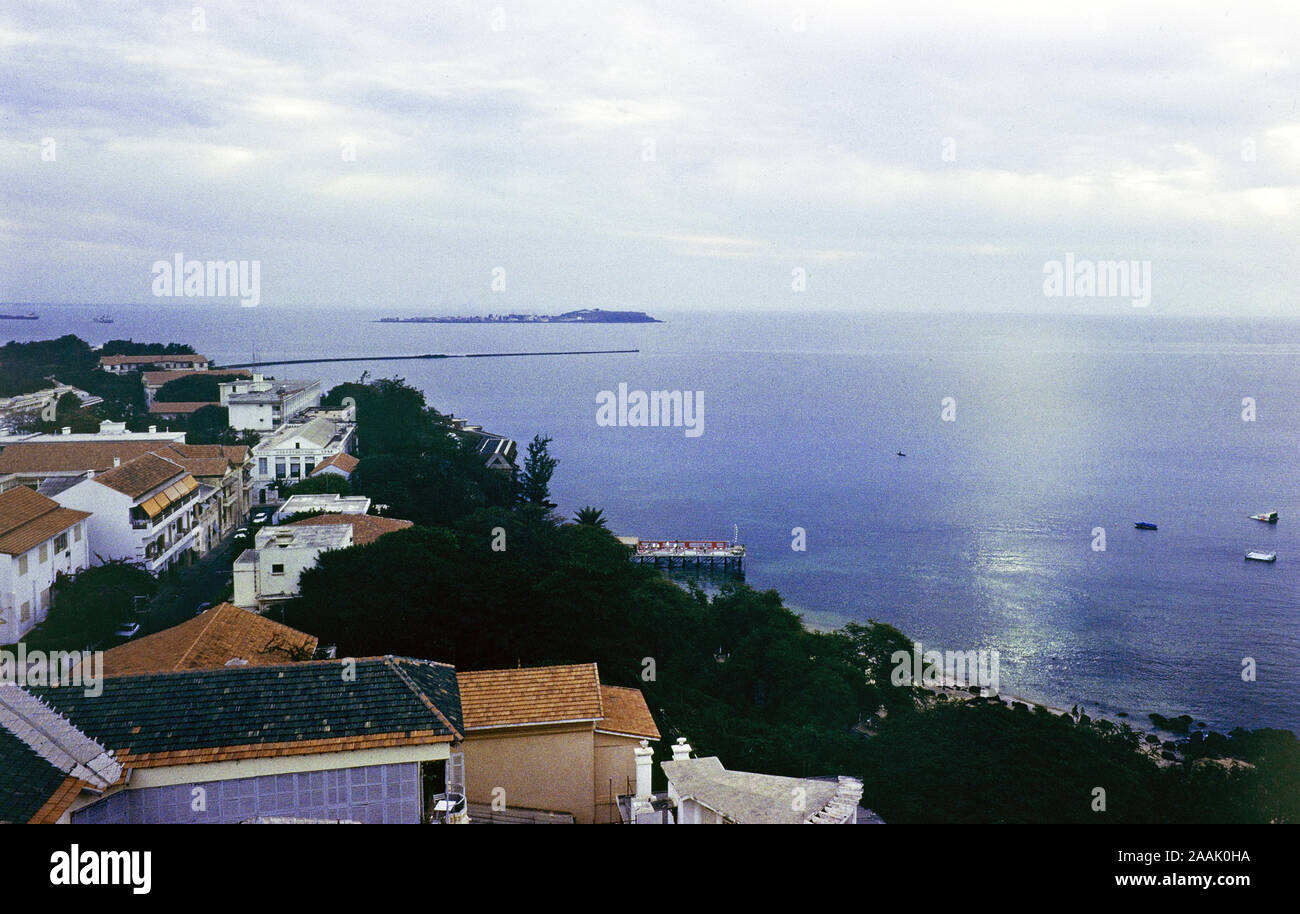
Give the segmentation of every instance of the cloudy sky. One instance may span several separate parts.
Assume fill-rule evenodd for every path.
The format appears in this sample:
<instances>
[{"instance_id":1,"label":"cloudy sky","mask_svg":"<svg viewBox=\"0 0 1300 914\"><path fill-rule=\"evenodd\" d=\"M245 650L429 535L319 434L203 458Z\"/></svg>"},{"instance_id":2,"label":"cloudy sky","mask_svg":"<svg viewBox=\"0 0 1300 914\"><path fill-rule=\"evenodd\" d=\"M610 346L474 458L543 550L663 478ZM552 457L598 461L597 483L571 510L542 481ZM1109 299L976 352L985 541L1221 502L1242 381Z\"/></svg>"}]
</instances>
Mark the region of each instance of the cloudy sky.
<instances>
[{"instance_id":1,"label":"cloudy sky","mask_svg":"<svg viewBox=\"0 0 1300 914\"><path fill-rule=\"evenodd\" d=\"M150 302L153 262L174 257L261 261L262 305L403 305L403 313L622 307L640 309L1106 310L1130 302L1051 298L1044 295L1044 264L1063 257L1151 262L1153 311L1291 315L1300 310L1300 16L1294 3L1193 5L869 2L623 2L213 3L10 2L0 12L0 300L12 302Z\"/></svg>"}]
</instances>

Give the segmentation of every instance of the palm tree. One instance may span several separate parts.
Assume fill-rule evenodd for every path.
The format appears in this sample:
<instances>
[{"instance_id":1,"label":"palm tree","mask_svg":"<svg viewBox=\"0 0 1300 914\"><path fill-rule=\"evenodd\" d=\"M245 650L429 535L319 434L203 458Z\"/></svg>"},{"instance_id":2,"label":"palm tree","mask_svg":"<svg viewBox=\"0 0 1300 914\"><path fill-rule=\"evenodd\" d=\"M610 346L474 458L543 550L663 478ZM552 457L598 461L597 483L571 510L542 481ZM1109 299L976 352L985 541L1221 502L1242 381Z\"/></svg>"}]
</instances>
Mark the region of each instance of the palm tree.
<instances>
[{"instance_id":1,"label":"palm tree","mask_svg":"<svg viewBox=\"0 0 1300 914\"><path fill-rule=\"evenodd\" d=\"M575 515L575 520L577 524L582 525L594 526L603 529L607 529L606 519L604 515L603 509L588 506L580 509Z\"/></svg>"}]
</instances>

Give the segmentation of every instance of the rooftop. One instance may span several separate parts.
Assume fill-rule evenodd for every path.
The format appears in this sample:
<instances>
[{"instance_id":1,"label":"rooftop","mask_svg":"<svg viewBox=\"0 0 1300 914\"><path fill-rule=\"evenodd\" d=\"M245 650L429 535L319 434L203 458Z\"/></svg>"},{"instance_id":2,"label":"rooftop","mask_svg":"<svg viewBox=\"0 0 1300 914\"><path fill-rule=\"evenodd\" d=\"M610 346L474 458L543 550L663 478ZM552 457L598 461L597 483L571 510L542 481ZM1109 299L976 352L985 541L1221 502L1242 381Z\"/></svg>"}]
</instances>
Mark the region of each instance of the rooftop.
<instances>
[{"instance_id":1,"label":"rooftop","mask_svg":"<svg viewBox=\"0 0 1300 914\"><path fill-rule=\"evenodd\" d=\"M83 473L90 470L103 471L113 467L115 458L123 463L172 443L184 442L184 433L146 434L140 435L82 435L46 436L46 440L17 442L6 446L0 453L0 474Z\"/></svg>"},{"instance_id":2,"label":"rooftop","mask_svg":"<svg viewBox=\"0 0 1300 914\"><path fill-rule=\"evenodd\" d=\"M385 657L128 675L105 678L101 696L88 698L83 691L63 688L30 689L85 733L113 751L122 766L140 768L450 742L461 737L460 703L454 667L436 662L389 656Z\"/></svg>"},{"instance_id":3,"label":"rooftop","mask_svg":"<svg viewBox=\"0 0 1300 914\"><path fill-rule=\"evenodd\" d=\"M466 731L528 724L598 721L605 716L596 663L574 665L480 671L462 671L457 674Z\"/></svg>"},{"instance_id":4,"label":"rooftop","mask_svg":"<svg viewBox=\"0 0 1300 914\"><path fill-rule=\"evenodd\" d=\"M122 773L121 767L106 749L78 729L35 695L14 685L0 685L0 770L4 770L4 778L0 780L0 822L51 821L60 815L84 785L102 790L118 781Z\"/></svg>"},{"instance_id":5,"label":"rooftop","mask_svg":"<svg viewBox=\"0 0 1300 914\"><path fill-rule=\"evenodd\" d=\"M269 526L259 529L255 537L256 549L251 551L260 552L282 548L345 548L354 544L353 531L350 525L334 524L319 526L289 524L278 526Z\"/></svg>"},{"instance_id":6,"label":"rooftop","mask_svg":"<svg viewBox=\"0 0 1300 914\"><path fill-rule=\"evenodd\" d=\"M355 456L345 453L340 453L331 456L317 464L310 475L316 475L326 468L335 468L350 476L360 462Z\"/></svg>"},{"instance_id":7,"label":"rooftop","mask_svg":"<svg viewBox=\"0 0 1300 914\"><path fill-rule=\"evenodd\" d=\"M372 500L364 496L342 496L336 493L294 495L285 501L277 511L277 517L286 517L299 513L318 512L348 514L367 514Z\"/></svg>"},{"instance_id":8,"label":"rooftop","mask_svg":"<svg viewBox=\"0 0 1300 914\"><path fill-rule=\"evenodd\" d=\"M79 521L89 517L90 513L63 507L56 501L25 486L17 486L0 494L0 554L19 555L71 527Z\"/></svg>"},{"instance_id":9,"label":"rooftop","mask_svg":"<svg viewBox=\"0 0 1300 914\"><path fill-rule=\"evenodd\" d=\"M155 401L149 408L150 415L187 415L209 406L221 406L217 401Z\"/></svg>"},{"instance_id":10,"label":"rooftop","mask_svg":"<svg viewBox=\"0 0 1300 914\"><path fill-rule=\"evenodd\" d=\"M254 666L277 664L310 658L317 646L317 638L228 603L222 603L181 624L108 650L104 654L104 676L142 673L221 668L235 660Z\"/></svg>"},{"instance_id":11,"label":"rooftop","mask_svg":"<svg viewBox=\"0 0 1300 914\"><path fill-rule=\"evenodd\" d=\"M228 394L224 400L229 404L278 404L284 399L304 392L320 384L319 380L309 379L297 379L275 380L269 379L264 382L252 382L260 389Z\"/></svg>"},{"instance_id":12,"label":"rooftop","mask_svg":"<svg viewBox=\"0 0 1300 914\"><path fill-rule=\"evenodd\" d=\"M597 724L597 729L607 732L658 740L660 734L642 693L639 689L600 685L604 715L603 720Z\"/></svg>"},{"instance_id":13,"label":"rooftop","mask_svg":"<svg viewBox=\"0 0 1300 914\"><path fill-rule=\"evenodd\" d=\"M862 794L862 784L854 779L841 777L834 781L808 778L796 778L727 770L716 757L662 761L661 768L680 799L692 799L720 814L730 822L740 824L819 824L840 821L851 815L856 819L858 803Z\"/></svg>"},{"instance_id":14,"label":"rooftop","mask_svg":"<svg viewBox=\"0 0 1300 914\"><path fill-rule=\"evenodd\" d=\"M193 480L183 467L154 453L149 452L95 476L94 481L133 498L138 498L170 482L184 482L183 477ZM171 494L173 500L186 493Z\"/></svg>"},{"instance_id":15,"label":"rooftop","mask_svg":"<svg viewBox=\"0 0 1300 914\"><path fill-rule=\"evenodd\" d=\"M371 515L349 514L326 514L307 517L285 525L289 527L346 525L352 527L352 545L366 545L375 541L382 535L413 526L412 521Z\"/></svg>"}]
</instances>

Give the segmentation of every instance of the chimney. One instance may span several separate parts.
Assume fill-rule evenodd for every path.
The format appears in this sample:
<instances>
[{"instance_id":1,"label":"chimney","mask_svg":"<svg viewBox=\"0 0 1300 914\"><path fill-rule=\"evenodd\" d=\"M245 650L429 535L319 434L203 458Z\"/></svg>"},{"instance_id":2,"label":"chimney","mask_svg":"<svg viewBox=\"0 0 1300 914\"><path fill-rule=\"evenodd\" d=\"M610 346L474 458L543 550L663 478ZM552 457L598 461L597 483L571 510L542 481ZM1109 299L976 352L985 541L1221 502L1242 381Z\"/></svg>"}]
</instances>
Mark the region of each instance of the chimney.
<instances>
[{"instance_id":1,"label":"chimney","mask_svg":"<svg viewBox=\"0 0 1300 914\"><path fill-rule=\"evenodd\" d=\"M113 456L113 466L116 467L120 466L122 460L117 456ZM676 747L674 747L674 751L676 751Z\"/></svg>"},{"instance_id":2,"label":"chimney","mask_svg":"<svg viewBox=\"0 0 1300 914\"><path fill-rule=\"evenodd\" d=\"M685 737L679 737L676 742L672 747L672 761L681 761L688 760L692 751L692 747L687 742Z\"/></svg>"},{"instance_id":3,"label":"chimney","mask_svg":"<svg viewBox=\"0 0 1300 914\"><path fill-rule=\"evenodd\" d=\"M651 782L653 750L649 748L648 740L642 739L638 747L633 752L635 760L636 782L635 799L649 801L651 797Z\"/></svg>"},{"instance_id":4,"label":"chimney","mask_svg":"<svg viewBox=\"0 0 1300 914\"><path fill-rule=\"evenodd\" d=\"M67 426L61 428L61 435L70 435L72 431L71 427L65 427Z\"/></svg>"}]
</instances>

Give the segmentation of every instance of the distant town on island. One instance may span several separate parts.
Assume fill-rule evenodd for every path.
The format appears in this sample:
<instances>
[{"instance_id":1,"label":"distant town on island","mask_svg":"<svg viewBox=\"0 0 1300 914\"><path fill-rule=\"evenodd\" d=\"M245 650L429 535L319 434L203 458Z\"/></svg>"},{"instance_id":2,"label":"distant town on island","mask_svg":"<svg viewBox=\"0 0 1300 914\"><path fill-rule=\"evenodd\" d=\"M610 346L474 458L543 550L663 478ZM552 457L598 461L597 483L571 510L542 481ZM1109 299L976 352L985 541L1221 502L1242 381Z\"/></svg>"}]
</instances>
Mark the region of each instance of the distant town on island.
<instances>
[{"instance_id":1,"label":"distant town on island","mask_svg":"<svg viewBox=\"0 0 1300 914\"><path fill-rule=\"evenodd\" d=\"M582 309L554 315L543 315L522 313L514 314L457 316L391 317L381 318L374 322L429 323L636 323L658 323L663 322L640 311L608 311L600 309Z\"/></svg>"}]
</instances>

